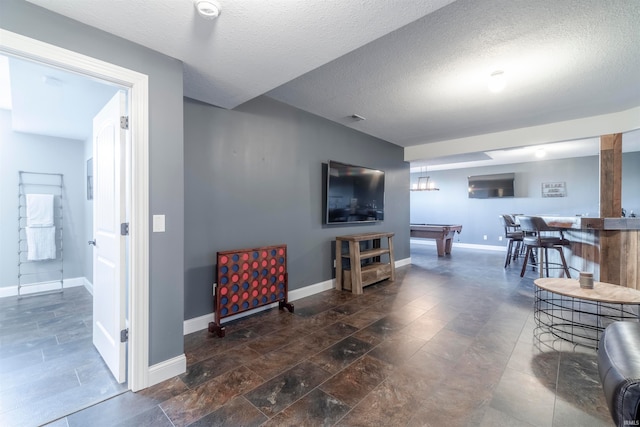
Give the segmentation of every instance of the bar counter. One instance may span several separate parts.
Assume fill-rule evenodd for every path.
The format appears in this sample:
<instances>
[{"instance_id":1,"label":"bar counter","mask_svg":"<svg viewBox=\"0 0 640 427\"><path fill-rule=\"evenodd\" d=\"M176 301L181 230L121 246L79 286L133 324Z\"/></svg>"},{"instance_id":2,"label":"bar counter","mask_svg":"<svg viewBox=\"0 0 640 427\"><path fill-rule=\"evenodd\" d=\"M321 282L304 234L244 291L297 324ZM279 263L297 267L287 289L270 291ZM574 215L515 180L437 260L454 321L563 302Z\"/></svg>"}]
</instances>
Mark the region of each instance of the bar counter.
<instances>
[{"instance_id":1,"label":"bar counter","mask_svg":"<svg viewBox=\"0 0 640 427\"><path fill-rule=\"evenodd\" d=\"M564 251L573 276L577 277L579 271L592 272L596 281L612 283L635 289L640 289L640 218L600 218L575 216L569 217L547 215L535 215L542 217L548 226L562 230L566 239L571 242L570 248Z\"/></svg>"},{"instance_id":2,"label":"bar counter","mask_svg":"<svg viewBox=\"0 0 640 427\"><path fill-rule=\"evenodd\" d=\"M584 230L618 230L623 231L636 230L640 230L640 217L632 218L605 218L583 217L579 216L571 217L540 215L549 226L565 229Z\"/></svg>"}]
</instances>

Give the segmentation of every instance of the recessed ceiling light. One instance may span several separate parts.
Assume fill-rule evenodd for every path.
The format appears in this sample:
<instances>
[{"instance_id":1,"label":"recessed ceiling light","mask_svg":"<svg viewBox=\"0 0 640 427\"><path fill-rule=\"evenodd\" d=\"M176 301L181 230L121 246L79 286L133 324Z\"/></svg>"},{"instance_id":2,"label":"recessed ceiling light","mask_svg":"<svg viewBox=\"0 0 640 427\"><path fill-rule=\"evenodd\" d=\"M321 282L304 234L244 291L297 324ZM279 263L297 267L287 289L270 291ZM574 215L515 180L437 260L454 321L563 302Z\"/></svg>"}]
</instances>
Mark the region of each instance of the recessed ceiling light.
<instances>
[{"instance_id":1,"label":"recessed ceiling light","mask_svg":"<svg viewBox=\"0 0 640 427\"><path fill-rule=\"evenodd\" d=\"M206 19L212 20L216 18L220 15L221 11L220 5L216 2L212 0L194 0L194 4L197 11L200 16Z\"/></svg>"},{"instance_id":2,"label":"recessed ceiling light","mask_svg":"<svg viewBox=\"0 0 640 427\"><path fill-rule=\"evenodd\" d=\"M491 92L496 93L501 92L505 88L506 84L505 76L504 71L500 70L496 70L490 75L488 83L488 87Z\"/></svg>"}]
</instances>

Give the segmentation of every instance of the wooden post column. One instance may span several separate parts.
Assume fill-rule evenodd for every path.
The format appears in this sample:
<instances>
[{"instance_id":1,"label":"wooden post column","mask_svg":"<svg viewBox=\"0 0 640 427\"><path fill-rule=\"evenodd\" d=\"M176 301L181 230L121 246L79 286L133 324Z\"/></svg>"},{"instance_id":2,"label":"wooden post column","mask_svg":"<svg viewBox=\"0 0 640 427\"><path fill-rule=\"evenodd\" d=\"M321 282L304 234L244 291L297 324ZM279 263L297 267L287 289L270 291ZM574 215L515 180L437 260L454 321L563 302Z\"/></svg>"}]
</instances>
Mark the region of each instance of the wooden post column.
<instances>
[{"instance_id":1,"label":"wooden post column","mask_svg":"<svg viewBox=\"0 0 640 427\"><path fill-rule=\"evenodd\" d=\"M601 135L600 144L600 218L621 218L622 206L621 201L622 193L622 134ZM621 263L621 234L618 230L601 230L600 235L600 281L616 284L621 284L621 273L620 269Z\"/></svg>"}]
</instances>

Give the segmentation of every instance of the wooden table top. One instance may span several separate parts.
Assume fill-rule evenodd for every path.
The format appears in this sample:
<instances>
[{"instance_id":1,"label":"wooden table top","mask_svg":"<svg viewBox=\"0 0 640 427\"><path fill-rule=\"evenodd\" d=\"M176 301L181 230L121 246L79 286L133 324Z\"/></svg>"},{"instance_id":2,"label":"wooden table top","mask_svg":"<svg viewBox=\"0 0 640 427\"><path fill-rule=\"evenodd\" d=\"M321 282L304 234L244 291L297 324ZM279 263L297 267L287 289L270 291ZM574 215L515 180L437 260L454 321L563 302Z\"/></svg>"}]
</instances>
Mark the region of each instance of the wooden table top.
<instances>
[{"instance_id":1,"label":"wooden table top","mask_svg":"<svg viewBox=\"0 0 640 427\"><path fill-rule=\"evenodd\" d=\"M359 241L377 239L394 236L394 232L371 232L367 233L364 233L348 235L336 236L336 240L347 241Z\"/></svg>"},{"instance_id":2,"label":"wooden table top","mask_svg":"<svg viewBox=\"0 0 640 427\"><path fill-rule=\"evenodd\" d=\"M574 279L556 278L540 278L534 280L534 284L539 288L561 295L588 300L616 304L640 304L640 291L635 289L603 282L594 282L594 289L589 289L581 288L578 280Z\"/></svg>"}]
</instances>

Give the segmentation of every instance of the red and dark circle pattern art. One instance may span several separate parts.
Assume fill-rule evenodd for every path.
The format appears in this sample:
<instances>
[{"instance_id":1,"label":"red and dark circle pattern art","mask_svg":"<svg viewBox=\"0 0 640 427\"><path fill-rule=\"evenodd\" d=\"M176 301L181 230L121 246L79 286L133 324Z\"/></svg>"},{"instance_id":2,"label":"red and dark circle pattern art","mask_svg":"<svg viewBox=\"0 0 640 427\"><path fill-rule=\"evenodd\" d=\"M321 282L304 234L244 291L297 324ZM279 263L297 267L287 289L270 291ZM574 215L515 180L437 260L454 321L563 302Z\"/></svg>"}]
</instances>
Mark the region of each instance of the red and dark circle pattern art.
<instances>
[{"instance_id":1,"label":"red and dark circle pattern art","mask_svg":"<svg viewBox=\"0 0 640 427\"><path fill-rule=\"evenodd\" d=\"M280 245L258 248L232 251L218 252L217 261L216 316L219 319L279 301L287 301L287 261L286 245Z\"/></svg>"}]
</instances>

